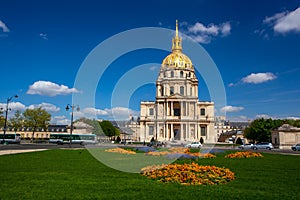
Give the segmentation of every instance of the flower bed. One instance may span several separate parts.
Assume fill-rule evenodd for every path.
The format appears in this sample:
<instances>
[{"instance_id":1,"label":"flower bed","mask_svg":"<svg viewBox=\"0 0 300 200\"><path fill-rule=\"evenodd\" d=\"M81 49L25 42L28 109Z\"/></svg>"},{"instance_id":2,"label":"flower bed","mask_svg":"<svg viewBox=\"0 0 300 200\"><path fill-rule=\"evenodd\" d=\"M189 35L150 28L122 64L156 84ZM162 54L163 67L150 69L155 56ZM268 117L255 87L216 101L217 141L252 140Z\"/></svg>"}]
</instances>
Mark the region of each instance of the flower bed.
<instances>
[{"instance_id":1,"label":"flower bed","mask_svg":"<svg viewBox=\"0 0 300 200\"><path fill-rule=\"evenodd\" d=\"M105 152L119 153L124 154L136 154L136 152L130 150L126 150L121 148L115 148L111 149L106 149Z\"/></svg>"},{"instance_id":2,"label":"flower bed","mask_svg":"<svg viewBox=\"0 0 300 200\"><path fill-rule=\"evenodd\" d=\"M167 183L179 183L185 185L204 185L223 184L235 179L234 173L227 168L222 168L214 166L201 166L196 163L186 164L172 164L157 166L149 166L142 169L142 175L160 182Z\"/></svg>"},{"instance_id":3,"label":"flower bed","mask_svg":"<svg viewBox=\"0 0 300 200\"><path fill-rule=\"evenodd\" d=\"M162 151L150 152L146 153L146 155L157 156L161 156L168 155L169 158L176 157L178 158L182 157L188 159L192 159L190 158L196 159L197 157L204 158L216 158L216 156L212 154L208 153L203 153L197 152L193 153L189 151L191 150L187 148L178 147L176 148L170 148L169 151ZM172 156L173 155L175 156Z\"/></svg>"},{"instance_id":4,"label":"flower bed","mask_svg":"<svg viewBox=\"0 0 300 200\"><path fill-rule=\"evenodd\" d=\"M146 155L155 156L161 156L169 154L171 152L163 151L159 152L161 151L155 151L153 152L147 152Z\"/></svg>"},{"instance_id":5,"label":"flower bed","mask_svg":"<svg viewBox=\"0 0 300 200\"><path fill-rule=\"evenodd\" d=\"M235 152L237 153L232 153L225 156L225 158L247 158L258 157L262 157L264 156L260 153L254 152Z\"/></svg>"},{"instance_id":6,"label":"flower bed","mask_svg":"<svg viewBox=\"0 0 300 200\"><path fill-rule=\"evenodd\" d=\"M171 147L173 148L169 148L169 151L173 153L184 153L182 154L187 153L189 152L189 149L188 148L180 147Z\"/></svg>"}]
</instances>

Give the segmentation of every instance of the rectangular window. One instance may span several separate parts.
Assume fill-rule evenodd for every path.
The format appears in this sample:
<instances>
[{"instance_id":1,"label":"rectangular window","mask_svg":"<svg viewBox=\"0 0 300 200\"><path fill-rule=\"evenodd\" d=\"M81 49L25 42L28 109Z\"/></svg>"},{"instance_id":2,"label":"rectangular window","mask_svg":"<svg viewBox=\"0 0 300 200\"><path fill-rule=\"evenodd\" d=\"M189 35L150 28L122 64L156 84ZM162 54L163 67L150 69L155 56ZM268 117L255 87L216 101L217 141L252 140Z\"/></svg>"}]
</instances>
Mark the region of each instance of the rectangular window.
<instances>
[{"instance_id":1,"label":"rectangular window","mask_svg":"<svg viewBox=\"0 0 300 200\"><path fill-rule=\"evenodd\" d=\"M172 85L170 88L170 95L173 95L174 93L174 87Z\"/></svg>"},{"instance_id":2,"label":"rectangular window","mask_svg":"<svg viewBox=\"0 0 300 200\"><path fill-rule=\"evenodd\" d=\"M201 136L206 136L206 127L201 127Z\"/></svg>"},{"instance_id":3,"label":"rectangular window","mask_svg":"<svg viewBox=\"0 0 300 200\"><path fill-rule=\"evenodd\" d=\"M174 108L174 116L180 116L180 109Z\"/></svg>"},{"instance_id":4,"label":"rectangular window","mask_svg":"<svg viewBox=\"0 0 300 200\"><path fill-rule=\"evenodd\" d=\"M151 124L149 127L149 135L153 135L154 133L154 128Z\"/></svg>"},{"instance_id":5,"label":"rectangular window","mask_svg":"<svg viewBox=\"0 0 300 200\"><path fill-rule=\"evenodd\" d=\"M149 110L149 115L154 115L154 110L155 109L151 108Z\"/></svg>"},{"instance_id":6,"label":"rectangular window","mask_svg":"<svg viewBox=\"0 0 300 200\"><path fill-rule=\"evenodd\" d=\"M184 87L182 86L180 86L180 93L183 97L184 95Z\"/></svg>"},{"instance_id":7,"label":"rectangular window","mask_svg":"<svg viewBox=\"0 0 300 200\"><path fill-rule=\"evenodd\" d=\"M201 108L200 112L201 116L205 116L205 109L203 108Z\"/></svg>"}]
</instances>

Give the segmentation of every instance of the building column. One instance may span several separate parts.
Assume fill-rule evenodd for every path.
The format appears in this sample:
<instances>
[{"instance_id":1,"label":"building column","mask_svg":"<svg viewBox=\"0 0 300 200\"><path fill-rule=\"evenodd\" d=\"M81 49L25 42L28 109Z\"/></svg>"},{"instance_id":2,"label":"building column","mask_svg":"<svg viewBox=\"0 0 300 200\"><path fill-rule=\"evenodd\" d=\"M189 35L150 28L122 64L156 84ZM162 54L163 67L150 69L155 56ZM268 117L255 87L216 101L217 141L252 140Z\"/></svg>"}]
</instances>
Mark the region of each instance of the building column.
<instances>
[{"instance_id":1,"label":"building column","mask_svg":"<svg viewBox=\"0 0 300 200\"><path fill-rule=\"evenodd\" d=\"M169 115L174 116L173 108L173 104L174 102L172 100L170 107L171 105L171 114Z\"/></svg>"},{"instance_id":2,"label":"building column","mask_svg":"<svg viewBox=\"0 0 300 200\"><path fill-rule=\"evenodd\" d=\"M167 139L167 130L166 123L164 123L163 128L164 126L163 133L163 137L166 141Z\"/></svg>"},{"instance_id":3,"label":"building column","mask_svg":"<svg viewBox=\"0 0 300 200\"><path fill-rule=\"evenodd\" d=\"M171 125L171 131L170 129L171 133L171 139L175 140L174 139L174 136L173 123L169 125Z\"/></svg>"},{"instance_id":4,"label":"building column","mask_svg":"<svg viewBox=\"0 0 300 200\"><path fill-rule=\"evenodd\" d=\"M193 118L196 119L196 118L197 112L196 114L197 110L197 103L195 101L194 106L194 114Z\"/></svg>"},{"instance_id":5,"label":"building column","mask_svg":"<svg viewBox=\"0 0 300 200\"><path fill-rule=\"evenodd\" d=\"M183 137L184 131L184 124L182 123L180 123L180 135L179 139L180 141Z\"/></svg>"},{"instance_id":6,"label":"building column","mask_svg":"<svg viewBox=\"0 0 300 200\"><path fill-rule=\"evenodd\" d=\"M186 139L190 140L188 139L190 139L190 135L191 127L189 126L191 126L189 122L188 121L187 126Z\"/></svg>"},{"instance_id":7,"label":"building column","mask_svg":"<svg viewBox=\"0 0 300 200\"><path fill-rule=\"evenodd\" d=\"M186 116L189 116L190 111L189 113L190 106L190 103L188 102L186 102L186 109L187 111Z\"/></svg>"}]
</instances>

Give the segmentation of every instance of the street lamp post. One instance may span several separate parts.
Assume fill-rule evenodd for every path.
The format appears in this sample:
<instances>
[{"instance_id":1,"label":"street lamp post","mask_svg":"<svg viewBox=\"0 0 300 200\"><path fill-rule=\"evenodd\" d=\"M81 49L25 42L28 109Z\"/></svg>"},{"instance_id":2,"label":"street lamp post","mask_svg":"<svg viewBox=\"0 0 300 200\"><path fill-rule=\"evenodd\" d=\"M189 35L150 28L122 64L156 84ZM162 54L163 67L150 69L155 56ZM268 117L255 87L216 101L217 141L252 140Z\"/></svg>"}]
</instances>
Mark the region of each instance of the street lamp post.
<instances>
[{"instance_id":1,"label":"street lamp post","mask_svg":"<svg viewBox=\"0 0 300 200\"><path fill-rule=\"evenodd\" d=\"M70 148L72 145L72 139L73 125L73 119L74 113L73 115L75 107L78 112L80 110L79 105L75 106L74 104L70 105L71 104L67 104L66 108L65 108L67 112L71 107L71 119L70 134Z\"/></svg>"},{"instance_id":2,"label":"street lamp post","mask_svg":"<svg viewBox=\"0 0 300 200\"><path fill-rule=\"evenodd\" d=\"M9 108L8 105L9 107L9 102L14 98L18 98L18 95L17 95L7 98L6 106L5 115L5 119L3 133L3 139L2 141L4 145L5 142L5 137L6 133L7 125L8 112Z\"/></svg>"}]
</instances>

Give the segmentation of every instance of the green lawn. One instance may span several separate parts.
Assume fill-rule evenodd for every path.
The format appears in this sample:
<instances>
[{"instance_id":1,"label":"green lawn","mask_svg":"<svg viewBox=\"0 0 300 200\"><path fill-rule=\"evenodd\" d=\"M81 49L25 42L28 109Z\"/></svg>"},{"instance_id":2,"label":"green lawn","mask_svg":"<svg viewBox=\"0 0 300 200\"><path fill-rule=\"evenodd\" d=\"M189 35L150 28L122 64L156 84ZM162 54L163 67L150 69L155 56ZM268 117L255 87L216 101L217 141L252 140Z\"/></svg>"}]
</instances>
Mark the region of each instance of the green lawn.
<instances>
[{"instance_id":1,"label":"green lawn","mask_svg":"<svg viewBox=\"0 0 300 200\"><path fill-rule=\"evenodd\" d=\"M264 158L238 159L225 159L223 154L217 154L217 159L199 159L199 163L205 165L214 165L228 168L236 174L236 180L224 185L202 186L185 186L177 184L164 184L149 179L138 174L127 173L118 171L105 166L91 156L87 150L49 150L47 151L21 154L0 156L0 199L114 199L190 199L299 199L300 193L300 156L294 156L270 154L264 154Z\"/></svg>"}]
</instances>

